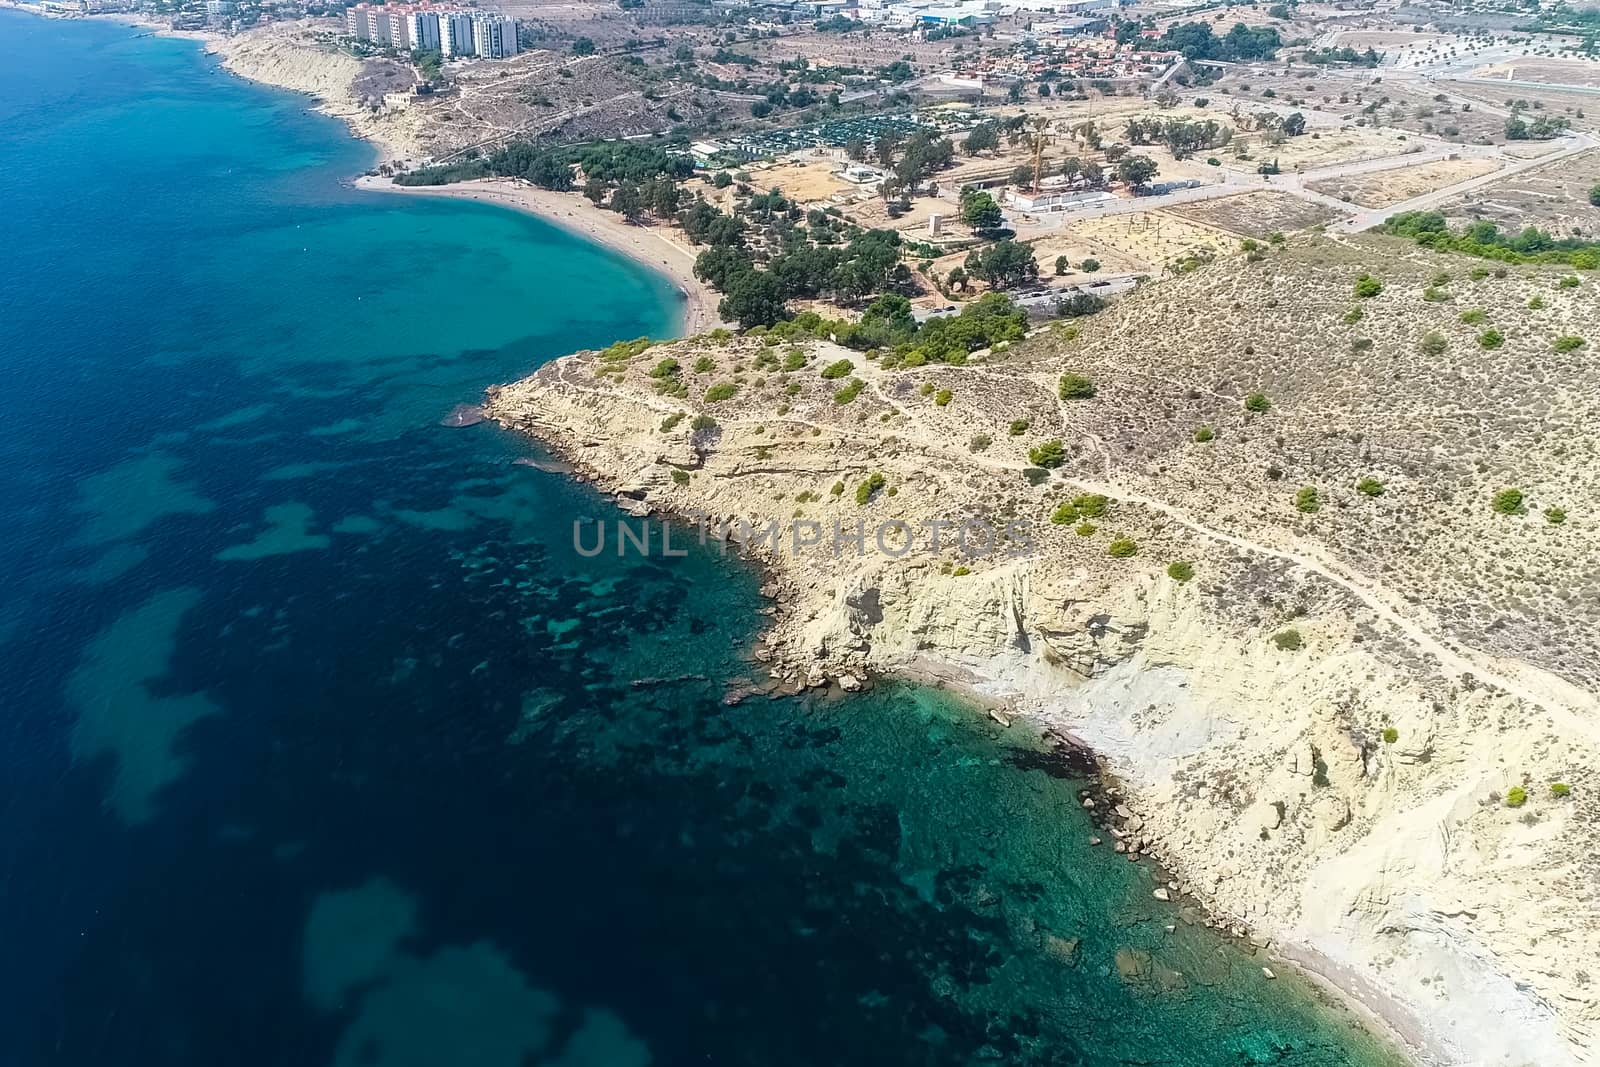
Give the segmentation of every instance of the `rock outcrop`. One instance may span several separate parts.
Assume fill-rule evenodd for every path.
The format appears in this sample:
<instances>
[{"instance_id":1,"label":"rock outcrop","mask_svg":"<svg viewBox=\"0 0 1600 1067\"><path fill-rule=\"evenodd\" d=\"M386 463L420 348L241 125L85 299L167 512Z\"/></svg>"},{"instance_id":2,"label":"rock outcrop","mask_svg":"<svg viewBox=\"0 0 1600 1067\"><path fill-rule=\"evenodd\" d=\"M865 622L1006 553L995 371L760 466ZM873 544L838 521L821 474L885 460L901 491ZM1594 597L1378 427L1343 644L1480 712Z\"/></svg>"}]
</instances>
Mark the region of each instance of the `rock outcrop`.
<instances>
[{"instance_id":1,"label":"rock outcrop","mask_svg":"<svg viewBox=\"0 0 1600 1067\"><path fill-rule=\"evenodd\" d=\"M1431 566L1455 566L1447 591L1472 580L1459 559L1487 551L1473 519L1473 542L1446 543L1430 518L1433 546L1457 557L1389 566L1385 544L1361 536L1359 515L1312 525L1284 506L1277 477L1209 455L1214 486L1231 486L1225 522L1199 505L1206 493L1185 474L1182 492L1165 490L1183 464L1191 421L1234 419L1252 449L1272 434L1208 379L1186 390L1185 366L1073 349L1070 366L1094 365L1101 396L1078 408L1054 395L1063 359L1050 333L969 367L890 371L824 340L697 339L635 353L578 353L493 393L488 416L542 438L600 485L648 509L728 523L772 569L776 616L761 653L775 675L796 687L869 669L935 679L1001 700L1043 730L1087 743L1125 787L1115 848L1154 853L1211 912L1367 1003L1433 1061L1502 1067L1595 1063L1600 996L1589 961L1600 959L1596 866L1600 733L1587 677L1550 674L1567 654L1521 659L1471 643L1483 620L1459 628L1419 583ZM1113 448L1101 403L1131 412L1210 393L1212 410L1185 415L1172 446L1152 441L1160 425ZM1423 441L1399 432L1367 439L1371 449L1420 449L1437 458L1457 447L1442 424ZM1024 454L1047 435L1066 444L1060 468L1032 469ZM844 402L817 369L844 358L859 384ZM1349 461L1305 451L1296 478L1345 478L1311 466ZM1432 500L1420 490L1381 521L1393 530ZM1276 357L1296 378L1297 402L1323 412L1293 358ZM1521 633L1540 610L1524 599L1502 603ZM988 546L955 537L961 523L980 523L994 537ZM1582 553L1582 530L1551 551L1561 561ZM1271 290L1285 303L1312 289L1276 279ZM733 385L729 399L694 401L716 380ZM1142 293L1118 310L1120 330L1135 324ZM1007 441L1006 419L1029 418L1029 437ZM933 406L923 383L953 390L954 404ZM1198 283L1170 299L1199 315ZM1278 425L1308 435L1307 415ZM1130 955L1124 977L1150 980ZM777 371L778 352L805 357Z\"/></svg>"}]
</instances>

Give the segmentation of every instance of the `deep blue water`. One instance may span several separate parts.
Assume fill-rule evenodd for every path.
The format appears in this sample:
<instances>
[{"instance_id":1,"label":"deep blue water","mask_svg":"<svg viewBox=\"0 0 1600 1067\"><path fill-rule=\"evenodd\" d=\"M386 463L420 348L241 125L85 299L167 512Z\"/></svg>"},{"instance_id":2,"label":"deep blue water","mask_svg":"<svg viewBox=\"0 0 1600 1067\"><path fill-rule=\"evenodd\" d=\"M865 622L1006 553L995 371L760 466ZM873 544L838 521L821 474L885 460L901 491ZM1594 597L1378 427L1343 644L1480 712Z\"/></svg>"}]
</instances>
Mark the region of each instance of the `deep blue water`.
<instances>
[{"instance_id":1,"label":"deep blue water","mask_svg":"<svg viewBox=\"0 0 1600 1067\"><path fill-rule=\"evenodd\" d=\"M574 517L612 515L604 499L517 461L537 450L490 427L438 428L447 409L564 351L675 328L676 296L664 281L532 220L482 206L356 194L340 181L368 165L368 153L298 99L227 78L191 44L0 11L0 278L0 965L0 1062L8 1065L595 1064L1379 1064L1393 1061L1295 981L1264 982L1259 962L1150 898L1152 872L1089 846L1071 771L940 694L891 685L850 701L720 699L752 676L756 576L727 559L578 559L568 543Z\"/></svg>"}]
</instances>

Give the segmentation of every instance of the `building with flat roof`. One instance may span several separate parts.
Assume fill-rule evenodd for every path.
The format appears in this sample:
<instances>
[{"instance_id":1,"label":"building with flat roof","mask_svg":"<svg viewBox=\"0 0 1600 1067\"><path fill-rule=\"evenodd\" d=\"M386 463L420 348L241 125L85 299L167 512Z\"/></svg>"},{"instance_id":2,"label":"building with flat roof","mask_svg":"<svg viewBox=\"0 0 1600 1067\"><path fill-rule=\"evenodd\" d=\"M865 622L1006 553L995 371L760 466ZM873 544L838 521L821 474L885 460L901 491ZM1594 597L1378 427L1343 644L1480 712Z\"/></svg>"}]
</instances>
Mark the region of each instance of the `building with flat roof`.
<instances>
[{"instance_id":1,"label":"building with flat roof","mask_svg":"<svg viewBox=\"0 0 1600 1067\"><path fill-rule=\"evenodd\" d=\"M519 53L517 20L492 11L418 4L377 5L359 2L345 12L346 32L352 37L403 50L437 51L446 58L468 57L503 58L514 56Z\"/></svg>"}]
</instances>

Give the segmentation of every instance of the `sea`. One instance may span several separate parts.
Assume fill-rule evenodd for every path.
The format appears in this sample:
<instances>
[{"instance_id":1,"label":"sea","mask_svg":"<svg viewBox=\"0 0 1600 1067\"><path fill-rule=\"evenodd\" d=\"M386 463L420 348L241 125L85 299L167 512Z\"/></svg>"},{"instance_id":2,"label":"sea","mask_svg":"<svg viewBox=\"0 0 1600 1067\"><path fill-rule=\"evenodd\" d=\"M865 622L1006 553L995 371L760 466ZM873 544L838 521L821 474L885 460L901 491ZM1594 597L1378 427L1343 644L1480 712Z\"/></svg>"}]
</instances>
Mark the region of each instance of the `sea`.
<instances>
[{"instance_id":1,"label":"sea","mask_svg":"<svg viewBox=\"0 0 1600 1067\"><path fill-rule=\"evenodd\" d=\"M449 410L570 350L676 331L681 298L664 278L536 220L486 205L357 191L348 182L376 157L302 98L233 79L196 44L101 20L51 20L0 9L0 962L0 1064L117 1067L638 1067L657 1065L1394 1065L1402 1060L1294 974L1207 928L1197 910L1153 899L1160 872L1091 844L1080 769L947 693L886 681L861 696L723 699L760 676L750 654L762 620L757 572L706 547L679 559L581 558L571 546L574 520L615 517L611 501L548 469L536 444L490 425L441 427Z\"/></svg>"}]
</instances>

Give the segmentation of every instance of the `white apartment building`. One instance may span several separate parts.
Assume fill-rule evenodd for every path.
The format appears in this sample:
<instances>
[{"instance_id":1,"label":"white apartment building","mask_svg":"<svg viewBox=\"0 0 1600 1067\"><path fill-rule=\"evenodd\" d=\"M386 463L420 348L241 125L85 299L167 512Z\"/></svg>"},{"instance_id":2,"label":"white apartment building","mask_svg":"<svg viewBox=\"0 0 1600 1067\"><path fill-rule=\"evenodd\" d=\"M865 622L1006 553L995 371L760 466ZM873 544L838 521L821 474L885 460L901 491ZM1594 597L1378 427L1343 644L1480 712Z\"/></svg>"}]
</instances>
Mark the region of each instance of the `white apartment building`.
<instances>
[{"instance_id":1,"label":"white apartment building","mask_svg":"<svg viewBox=\"0 0 1600 1067\"><path fill-rule=\"evenodd\" d=\"M379 6L361 3L346 10L346 31L350 36L403 50L439 51L445 58L462 57L506 58L519 54L516 19L492 11L397 4Z\"/></svg>"},{"instance_id":2,"label":"white apartment building","mask_svg":"<svg viewBox=\"0 0 1600 1067\"><path fill-rule=\"evenodd\" d=\"M480 14L473 17L473 38L474 52L478 57L493 58L505 58L516 55L518 51L516 20L509 17L492 14Z\"/></svg>"}]
</instances>

